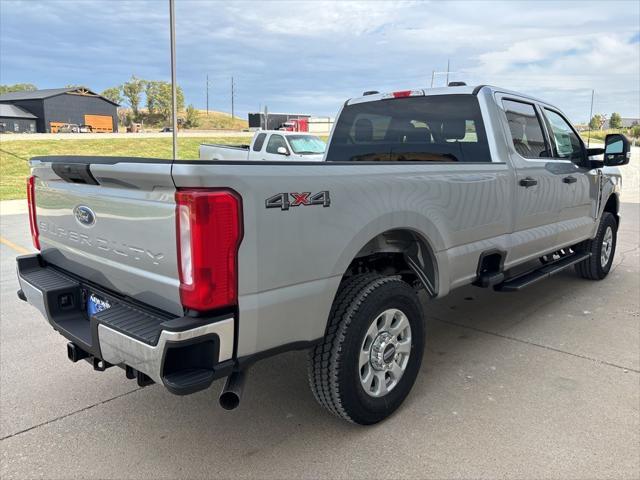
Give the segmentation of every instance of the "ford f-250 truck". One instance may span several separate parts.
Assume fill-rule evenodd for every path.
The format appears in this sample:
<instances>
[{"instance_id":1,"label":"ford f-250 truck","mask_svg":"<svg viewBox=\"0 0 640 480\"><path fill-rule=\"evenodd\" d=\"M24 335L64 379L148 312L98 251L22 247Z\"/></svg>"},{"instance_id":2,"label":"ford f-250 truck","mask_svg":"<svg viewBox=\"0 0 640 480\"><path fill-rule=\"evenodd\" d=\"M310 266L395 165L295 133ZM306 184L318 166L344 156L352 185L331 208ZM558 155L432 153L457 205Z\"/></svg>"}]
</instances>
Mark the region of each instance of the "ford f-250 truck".
<instances>
[{"instance_id":1,"label":"ford f-250 truck","mask_svg":"<svg viewBox=\"0 0 640 480\"><path fill-rule=\"evenodd\" d=\"M250 145L235 146L216 144L201 144L199 150L199 159L204 160L219 160L292 161L322 161L326 146L325 142L315 135L294 132L262 130L255 132Z\"/></svg>"},{"instance_id":2,"label":"ford f-250 truck","mask_svg":"<svg viewBox=\"0 0 640 480\"><path fill-rule=\"evenodd\" d=\"M309 349L309 383L317 401L335 415L359 424L375 424L396 410L408 394L419 372L425 345L425 313L416 293L421 289L434 299L468 283L512 293L573 265L581 277L599 281L609 273L615 252L621 178L615 166L629 163L629 144L623 135L608 135L604 149L588 149L560 110L543 101L499 88L465 86L367 95L346 101L333 129L324 162L179 161L109 157L33 157L28 192L31 232L39 253L16 258L21 297L40 311L54 329L68 339L68 356L73 362L84 359L97 370L118 366L141 385L158 382L177 395L207 389L216 378L228 377L219 402L227 409L238 405L247 367L255 361L291 349Z\"/></svg>"}]
</instances>

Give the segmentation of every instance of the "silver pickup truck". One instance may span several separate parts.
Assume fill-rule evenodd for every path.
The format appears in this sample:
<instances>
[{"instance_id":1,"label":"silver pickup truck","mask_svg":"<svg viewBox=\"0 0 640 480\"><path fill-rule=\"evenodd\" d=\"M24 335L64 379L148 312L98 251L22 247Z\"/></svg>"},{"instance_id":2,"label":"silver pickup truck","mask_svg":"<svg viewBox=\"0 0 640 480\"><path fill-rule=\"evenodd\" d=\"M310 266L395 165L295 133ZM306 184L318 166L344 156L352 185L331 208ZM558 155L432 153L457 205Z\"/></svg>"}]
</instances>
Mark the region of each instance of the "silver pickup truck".
<instances>
[{"instance_id":1,"label":"silver pickup truck","mask_svg":"<svg viewBox=\"0 0 640 480\"><path fill-rule=\"evenodd\" d=\"M609 273L615 252L621 178L616 167L630 162L629 145L624 135L608 135L604 149L588 149L560 110L544 101L490 86L458 87L370 94L346 101L334 126L323 162L177 161L140 158L58 156L32 158L28 190L31 231L37 254L18 257L19 297L37 308L55 330L68 339L68 358L74 362L84 359L98 371L117 365L141 385L158 382L177 395L204 390L217 378L228 377L219 400L226 409L238 406L246 370L254 361L291 349L309 349L309 383L317 401L335 415L359 424L377 423L397 409L409 393L419 371L425 346L424 307L417 293L436 299L467 284L513 293L573 265L581 277L599 281Z\"/></svg>"}]
</instances>

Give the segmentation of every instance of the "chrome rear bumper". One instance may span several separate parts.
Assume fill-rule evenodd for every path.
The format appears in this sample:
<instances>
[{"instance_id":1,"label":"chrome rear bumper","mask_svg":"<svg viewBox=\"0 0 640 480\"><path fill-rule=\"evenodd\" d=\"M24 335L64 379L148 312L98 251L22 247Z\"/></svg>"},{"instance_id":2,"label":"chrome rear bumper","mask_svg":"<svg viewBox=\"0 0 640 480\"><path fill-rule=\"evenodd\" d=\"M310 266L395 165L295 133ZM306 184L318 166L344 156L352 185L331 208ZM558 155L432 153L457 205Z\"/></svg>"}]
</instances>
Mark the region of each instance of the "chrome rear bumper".
<instances>
[{"instance_id":1,"label":"chrome rear bumper","mask_svg":"<svg viewBox=\"0 0 640 480\"><path fill-rule=\"evenodd\" d=\"M80 351L82 358L94 360L94 365L117 365L127 369L127 373L138 371L177 394L188 394L208 387L214 379L228 375L233 368L235 320L232 314L209 317L177 317L134 303L45 263L39 254L17 257L17 270L21 291L19 296L38 309L55 330L72 342L74 351ZM109 300L111 308L89 316L86 312L86 299L89 291Z\"/></svg>"}]
</instances>

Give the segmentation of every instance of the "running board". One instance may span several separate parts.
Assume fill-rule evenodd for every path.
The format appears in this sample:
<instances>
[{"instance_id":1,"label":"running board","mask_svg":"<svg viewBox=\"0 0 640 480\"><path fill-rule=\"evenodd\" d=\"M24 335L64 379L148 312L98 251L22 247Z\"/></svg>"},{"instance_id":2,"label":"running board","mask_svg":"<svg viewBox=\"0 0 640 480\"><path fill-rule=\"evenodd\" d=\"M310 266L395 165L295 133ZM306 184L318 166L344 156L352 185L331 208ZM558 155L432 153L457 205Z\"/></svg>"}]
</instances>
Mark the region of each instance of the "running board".
<instances>
[{"instance_id":1,"label":"running board","mask_svg":"<svg viewBox=\"0 0 640 480\"><path fill-rule=\"evenodd\" d=\"M507 280L499 284L494 286L495 291L508 292L518 291L547 278L563 270L589 258L591 255L590 251L584 253L575 253L569 256L560 259L552 263L547 264L537 269Z\"/></svg>"}]
</instances>

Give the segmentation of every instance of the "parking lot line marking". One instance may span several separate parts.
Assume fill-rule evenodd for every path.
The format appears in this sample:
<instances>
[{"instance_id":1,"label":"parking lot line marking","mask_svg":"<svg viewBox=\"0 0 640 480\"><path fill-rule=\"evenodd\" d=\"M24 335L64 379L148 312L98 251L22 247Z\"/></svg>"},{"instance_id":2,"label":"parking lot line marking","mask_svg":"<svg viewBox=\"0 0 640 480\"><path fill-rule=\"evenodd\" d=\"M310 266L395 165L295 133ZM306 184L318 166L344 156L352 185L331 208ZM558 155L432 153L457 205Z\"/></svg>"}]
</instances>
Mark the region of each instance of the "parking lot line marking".
<instances>
[{"instance_id":1,"label":"parking lot line marking","mask_svg":"<svg viewBox=\"0 0 640 480\"><path fill-rule=\"evenodd\" d=\"M139 387L124 393L99 402L71 412L62 415L57 417L10 434L0 438L0 442L30 431L67 418L74 415L91 409L97 406L100 406L107 403L143 389L145 387Z\"/></svg>"},{"instance_id":2,"label":"parking lot line marking","mask_svg":"<svg viewBox=\"0 0 640 480\"><path fill-rule=\"evenodd\" d=\"M3 244L17 252L21 254L26 254L31 253L26 249L16 244L1 236L0 237L0 243Z\"/></svg>"}]
</instances>

